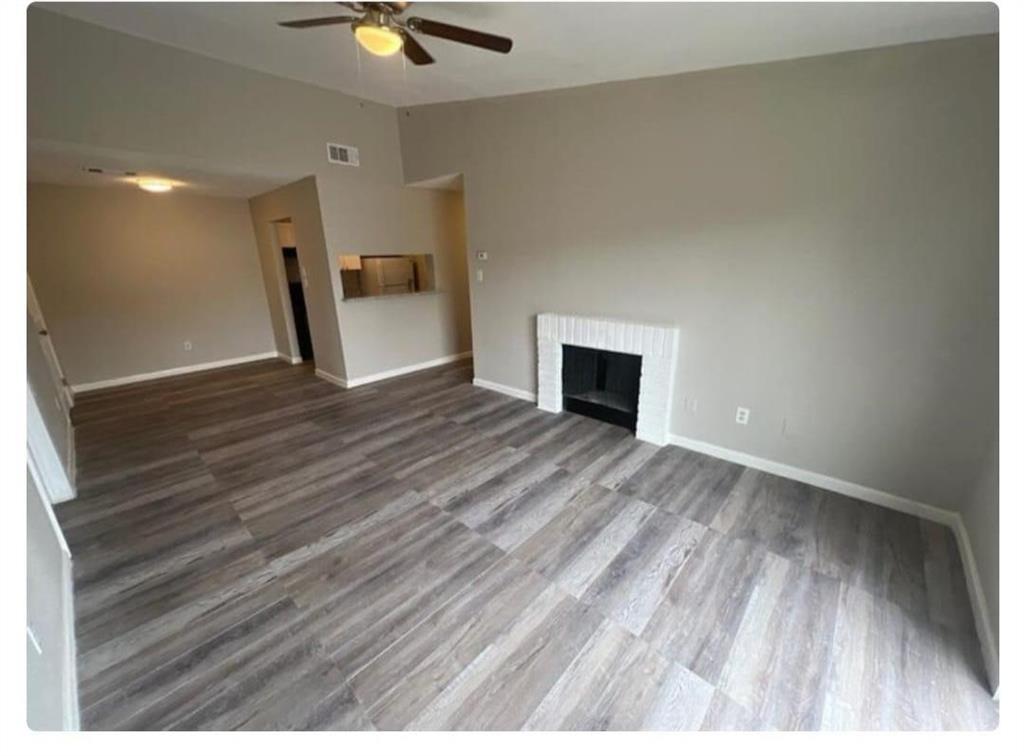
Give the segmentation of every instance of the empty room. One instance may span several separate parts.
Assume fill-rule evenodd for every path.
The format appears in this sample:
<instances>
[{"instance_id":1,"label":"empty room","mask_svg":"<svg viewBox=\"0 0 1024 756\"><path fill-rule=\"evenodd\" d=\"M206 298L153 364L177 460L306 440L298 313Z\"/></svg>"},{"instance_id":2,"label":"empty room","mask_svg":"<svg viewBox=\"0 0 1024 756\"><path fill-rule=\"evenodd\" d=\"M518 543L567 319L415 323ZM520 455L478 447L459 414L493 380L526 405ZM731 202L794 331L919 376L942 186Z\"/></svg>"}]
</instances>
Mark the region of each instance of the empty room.
<instances>
[{"instance_id":1,"label":"empty room","mask_svg":"<svg viewBox=\"0 0 1024 756\"><path fill-rule=\"evenodd\" d=\"M672 738L734 738L736 732L897 731L1008 733L1015 701L1013 667L1000 666L1000 9L990 3L39 3L22 8L27 115L25 208L27 435L26 581L27 647L16 719L29 730L689 731ZM757 750L812 745L758 734ZM311 742L333 752L344 735ZM21 497L20 459L11 495Z\"/></svg>"}]
</instances>

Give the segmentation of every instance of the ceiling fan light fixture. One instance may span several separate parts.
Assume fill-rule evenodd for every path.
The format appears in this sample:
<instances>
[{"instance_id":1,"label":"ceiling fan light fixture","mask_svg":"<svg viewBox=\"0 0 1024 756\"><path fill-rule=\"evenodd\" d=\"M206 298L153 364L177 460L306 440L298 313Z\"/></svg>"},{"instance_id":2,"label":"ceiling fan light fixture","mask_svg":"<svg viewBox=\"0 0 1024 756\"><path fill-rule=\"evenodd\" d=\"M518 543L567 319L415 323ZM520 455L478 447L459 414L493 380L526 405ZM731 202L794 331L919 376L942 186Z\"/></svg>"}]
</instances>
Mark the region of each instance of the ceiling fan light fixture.
<instances>
[{"instance_id":1,"label":"ceiling fan light fixture","mask_svg":"<svg viewBox=\"0 0 1024 756\"><path fill-rule=\"evenodd\" d=\"M362 47L372 54L383 57L390 56L401 50L403 41L401 35L393 29L387 26L379 26L368 24L357 25L354 32L357 40Z\"/></svg>"}]
</instances>

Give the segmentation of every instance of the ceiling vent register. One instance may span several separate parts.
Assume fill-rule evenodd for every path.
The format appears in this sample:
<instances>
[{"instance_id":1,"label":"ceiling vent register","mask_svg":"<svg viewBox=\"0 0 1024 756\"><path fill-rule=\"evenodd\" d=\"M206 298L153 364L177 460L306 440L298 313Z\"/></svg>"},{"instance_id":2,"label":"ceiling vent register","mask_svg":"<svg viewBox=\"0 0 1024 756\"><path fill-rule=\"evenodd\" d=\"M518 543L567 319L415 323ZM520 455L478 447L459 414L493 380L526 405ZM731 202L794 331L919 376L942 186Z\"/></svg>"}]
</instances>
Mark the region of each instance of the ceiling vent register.
<instances>
[{"instance_id":1,"label":"ceiling vent register","mask_svg":"<svg viewBox=\"0 0 1024 756\"><path fill-rule=\"evenodd\" d=\"M345 165L359 167L359 152L357 148L349 146L333 143L327 143L327 148L328 162L335 164Z\"/></svg>"}]
</instances>

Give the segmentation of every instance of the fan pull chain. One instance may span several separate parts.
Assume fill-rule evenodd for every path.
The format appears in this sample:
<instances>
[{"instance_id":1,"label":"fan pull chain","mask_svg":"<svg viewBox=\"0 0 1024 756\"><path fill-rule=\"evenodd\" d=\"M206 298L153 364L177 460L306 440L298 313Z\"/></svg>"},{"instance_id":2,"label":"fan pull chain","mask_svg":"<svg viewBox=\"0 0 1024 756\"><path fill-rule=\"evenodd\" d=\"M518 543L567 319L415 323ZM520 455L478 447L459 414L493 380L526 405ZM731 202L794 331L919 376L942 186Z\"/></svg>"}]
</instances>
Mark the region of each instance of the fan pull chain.
<instances>
[{"instance_id":1,"label":"fan pull chain","mask_svg":"<svg viewBox=\"0 0 1024 756\"><path fill-rule=\"evenodd\" d=\"M360 96L366 96L363 87L362 76L361 57L360 44L354 44L357 69L357 90L360 94Z\"/></svg>"},{"instance_id":2,"label":"fan pull chain","mask_svg":"<svg viewBox=\"0 0 1024 756\"><path fill-rule=\"evenodd\" d=\"M402 65L402 69L403 89L407 95L408 91L407 68L407 59L403 49L400 54Z\"/></svg>"}]
</instances>

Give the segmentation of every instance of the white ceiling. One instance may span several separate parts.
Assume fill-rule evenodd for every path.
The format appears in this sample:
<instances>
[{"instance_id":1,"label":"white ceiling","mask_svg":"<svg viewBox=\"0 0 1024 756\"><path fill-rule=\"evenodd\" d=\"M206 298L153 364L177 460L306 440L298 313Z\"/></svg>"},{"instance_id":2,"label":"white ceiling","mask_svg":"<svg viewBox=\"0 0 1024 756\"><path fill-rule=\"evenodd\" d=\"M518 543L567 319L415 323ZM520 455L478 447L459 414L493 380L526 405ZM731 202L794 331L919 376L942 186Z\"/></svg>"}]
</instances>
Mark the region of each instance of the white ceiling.
<instances>
[{"instance_id":1,"label":"white ceiling","mask_svg":"<svg viewBox=\"0 0 1024 756\"><path fill-rule=\"evenodd\" d=\"M261 71L307 82L368 99L399 106L527 92L666 74L997 31L999 13L994 3L415 3L407 13L510 36L516 44L507 57L421 35L420 41L438 61L427 67L406 66L401 55L383 59L359 53L348 26L295 30L278 27L276 21L348 13L335 3L39 3L43 7L93 23Z\"/></svg>"}]
</instances>

